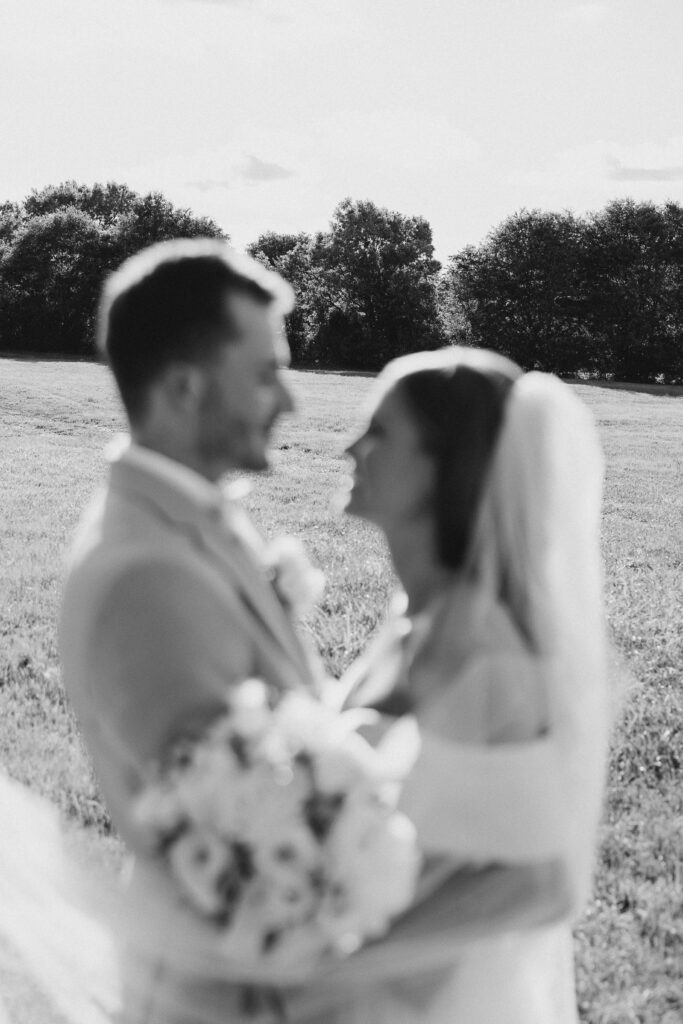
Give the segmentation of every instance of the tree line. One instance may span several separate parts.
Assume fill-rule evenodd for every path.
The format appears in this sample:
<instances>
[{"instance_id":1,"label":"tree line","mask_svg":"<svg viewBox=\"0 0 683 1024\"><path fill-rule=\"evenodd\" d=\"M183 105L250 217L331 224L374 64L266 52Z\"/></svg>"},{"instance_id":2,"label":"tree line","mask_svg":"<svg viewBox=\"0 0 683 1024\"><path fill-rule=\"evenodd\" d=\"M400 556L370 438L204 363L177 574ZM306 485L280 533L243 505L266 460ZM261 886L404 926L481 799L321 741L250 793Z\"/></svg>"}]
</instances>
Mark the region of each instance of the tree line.
<instances>
[{"instance_id":1,"label":"tree line","mask_svg":"<svg viewBox=\"0 0 683 1024\"><path fill-rule=\"evenodd\" d=\"M344 200L335 208L328 231L311 234L265 233L248 246L249 253L290 280L298 301L286 324L294 365L376 370L396 355L451 343L478 345L504 352L527 369L537 368L567 375L610 376L618 380L683 382L683 207L673 202L660 205L618 199L590 216L523 210L508 218L479 245L467 247L441 265L434 257L431 227L424 218L392 212L369 201ZM117 183L89 187L70 182L33 192L21 203L0 203L0 350L92 354L96 302L104 275L129 255L153 241L176 237L206 236L229 239L214 222L175 207L158 192L142 196Z\"/></svg>"}]
</instances>

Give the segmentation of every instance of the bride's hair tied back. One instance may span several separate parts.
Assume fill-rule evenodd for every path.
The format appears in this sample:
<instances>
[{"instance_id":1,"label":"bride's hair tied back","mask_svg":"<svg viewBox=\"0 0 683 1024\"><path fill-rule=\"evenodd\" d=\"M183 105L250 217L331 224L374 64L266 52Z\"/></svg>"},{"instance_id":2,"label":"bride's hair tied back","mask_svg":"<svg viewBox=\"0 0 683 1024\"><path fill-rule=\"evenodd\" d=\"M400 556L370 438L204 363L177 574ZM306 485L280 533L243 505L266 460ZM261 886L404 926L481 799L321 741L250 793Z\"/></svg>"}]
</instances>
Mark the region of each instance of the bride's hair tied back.
<instances>
[{"instance_id":1,"label":"bride's hair tied back","mask_svg":"<svg viewBox=\"0 0 683 1024\"><path fill-rule=\"evenodd\" d=\"M474 526L504 418L504 411L509 391L522 372L514 363L499 354L475 348L451 347L446 349L407 356L392 363L390 372L415 419L424 449L433 457L436 467L436 492L434 502L437 553L442 565L457 572L466 566Z\"/></svg>"}]
</instances>

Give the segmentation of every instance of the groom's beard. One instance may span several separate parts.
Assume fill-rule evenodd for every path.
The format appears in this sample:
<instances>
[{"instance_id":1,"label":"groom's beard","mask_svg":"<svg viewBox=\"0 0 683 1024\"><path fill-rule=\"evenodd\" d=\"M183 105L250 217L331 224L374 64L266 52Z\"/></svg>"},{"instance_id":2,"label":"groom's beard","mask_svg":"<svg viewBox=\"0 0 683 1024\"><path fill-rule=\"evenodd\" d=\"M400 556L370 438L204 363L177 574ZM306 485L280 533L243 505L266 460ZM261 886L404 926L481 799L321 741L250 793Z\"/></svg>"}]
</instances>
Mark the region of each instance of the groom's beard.
<instances>
[{"instance_id":1,"label":"groom's beard","mask_svg":"<svg viewBox=\"0 0 683 1024\"><path fill-rule=\"evenodd\" d=\"M256 417L230 411L226 406L217 390L209 389L206 396L196 442L197 453L203 465L218 468L218 476L231 469L259 471L267 469L269 465L268 449L271 431L278 416L273 416L261 423Z\"/></svg>"}]
</instances>

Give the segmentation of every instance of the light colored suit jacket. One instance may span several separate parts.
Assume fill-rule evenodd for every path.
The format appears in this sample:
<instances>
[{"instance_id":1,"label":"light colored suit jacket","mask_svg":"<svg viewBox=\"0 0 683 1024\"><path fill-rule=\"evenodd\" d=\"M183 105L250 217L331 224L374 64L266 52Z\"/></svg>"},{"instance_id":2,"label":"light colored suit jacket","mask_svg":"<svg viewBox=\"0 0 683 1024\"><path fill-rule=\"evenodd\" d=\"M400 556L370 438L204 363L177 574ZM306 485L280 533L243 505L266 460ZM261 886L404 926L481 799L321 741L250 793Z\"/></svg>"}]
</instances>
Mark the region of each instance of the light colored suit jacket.
<instances>
[{"instance_id":1,"label":"light colored suit jacket","mask_svg":"<svg viewBox=\"0 0 683 1024\"><path fill-rule=\"evenodd\" d=\"M176 736L201 728L223 705L226 688L244 678L259 677L278 689L314 686L314 669L273 589L239 518L204 509L168 482L125 460L112 464L109 483L83 517L69 557L62 604L60 646L65 685L77 715L114 825L136 856L137 886L145 886L158 872L131 815L131 800L141 781L145 766ZM205 1019L202 1001L212 1004L224 1020L233 1020L239 1011L227 986L213 987L211 992L193 991L190 1001L197 1007L197 1019ZM138 1019L156 1022L154 985L182 985L156 964L150 974L149 1008ZM173 1017L164 1006L157 1018L167 1024ZM186 1005L181 1016L185 1024L193 1018Z\"/></svg>"}]
</instances>

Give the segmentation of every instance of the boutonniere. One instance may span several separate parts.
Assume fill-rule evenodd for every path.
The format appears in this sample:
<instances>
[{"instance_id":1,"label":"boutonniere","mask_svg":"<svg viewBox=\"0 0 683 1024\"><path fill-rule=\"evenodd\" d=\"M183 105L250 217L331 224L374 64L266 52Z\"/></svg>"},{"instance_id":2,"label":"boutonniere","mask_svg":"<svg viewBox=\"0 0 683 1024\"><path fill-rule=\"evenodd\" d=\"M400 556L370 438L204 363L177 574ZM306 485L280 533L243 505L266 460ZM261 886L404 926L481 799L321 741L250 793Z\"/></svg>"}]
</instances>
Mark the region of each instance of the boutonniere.
<instances>
[{"instance_id":1,"label":"boutonniere","mask_svg":"<svg viewBox=\"0 0 683 1024\"><path fill-rule=\"evenodd\" d=\"M271 582L278 598L287 611L297 617L305 616L322 596L325 584L324 574L312 565L301 541L293 536L281 536L269 544L266 553L266 562Z\"/></svg>"}]
</instances>

